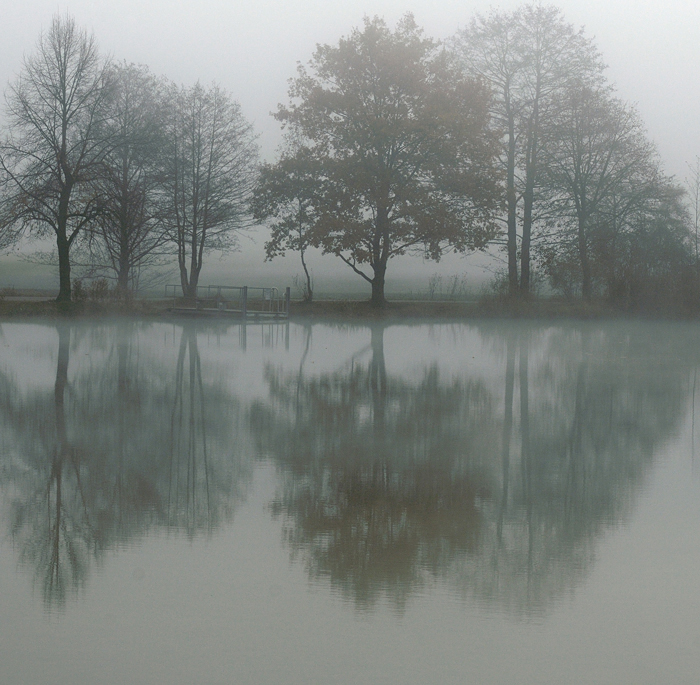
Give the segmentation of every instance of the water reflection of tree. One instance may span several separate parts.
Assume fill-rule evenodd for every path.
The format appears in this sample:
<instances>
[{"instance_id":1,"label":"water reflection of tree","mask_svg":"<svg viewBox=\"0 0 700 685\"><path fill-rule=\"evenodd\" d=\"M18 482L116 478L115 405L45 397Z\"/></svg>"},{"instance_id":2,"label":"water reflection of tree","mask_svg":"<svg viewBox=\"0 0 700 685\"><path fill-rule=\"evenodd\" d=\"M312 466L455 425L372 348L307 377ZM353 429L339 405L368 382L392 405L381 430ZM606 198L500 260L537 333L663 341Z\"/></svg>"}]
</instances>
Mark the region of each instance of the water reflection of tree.
<instances>
[{"instance_id":1,"label":"water reflection of tree","mask_svg":"<svg viewBox=\"0 0 700 685\"><path fill-rule=\"evenodd\" d=\"M67 593L83 585L91 563L116 546L133 540L155 526L186 532L189 536L214 530L222 521L230 520L245 472L235 438L240 427L238 404L219 379L204 378L194 329L184 330L174 372L159 350L140 349L138 325L129 324L91 329L88 349L95 359L79 354L69 382L71 338L79 345L80 328L58 325L58 358L54 393L37 390L25 394L9 376L0 377L5 483L10 494L13 517L12 533L22 561L35 569L47 605L63 604Z\"/></svg>"},{"instance_id":2,"label":"water reflection of tree","mask_svg":"<svg viewBox=\"0 0 700 685\"><path fill-rule=\"evenodd\" d=\"M232 516L232 506L239 494L242 456L239 452L234 458L232 451L244 445L238 405L221 382L205 385L202 376L202 368L195 327L185 327L183 331L179 350L170 418L167 505L165 512L168 526L176 526L186 531L191 536L200 531L210 531ZM221 460L221 454L227 454L228 459Z\"/></svg>"},{"instance_id":3,"label":"water reflection of tree","mask_svg":"<svg viewBox=\"0 0 700 685\"><path fill-rule=\"evenodd\" d=\"M659 366L655 341L636 338L587 329L555 330L537 338L525 329L503 333L484 330L504 350L501 391L484 379L443 380L436 365L427 367L420 382L411 383L387 372L381 326L371 330L371 360L365 364L354 361L341 371L313 376L306 373L303 362L297 374L284 375L273 367L266 370L270 401L254 406L251 421L261 455L273 457L280 466L285 482L272 510L285 520L285 533L293 555L301 557L313 579L324 578L363 608L385 596L402 607L408 595L431 578L442 577L458 592L521 614L541 611L580 581L589 569L600 533L624 516L660 444L672 434L682 415L685 389L683 365L675 361ZM666 359L678 360L677 350Z\"/></svg>"},{"instance_id":4,"label":"water reflection of tree","mask_svg":"<svg viewBox=\"0 0 700 685\"><path fill-rule=\"evenodd\" d=\"M12 520L11 529L14 538L19 541L20 561L35 571L35 580L40 587L45 601L50 604L63 604L68 592L78 589L84 583L91 557L99 553L95 543L95 523L89 515L91 493L86 472L86 453L72 440L66 418L66 405L71 403L68 388L68 373L71 331L69 326L57 326L58 350L55 381L52 393L37 393L23 402L17 401L18 391L10 387L11 379L3 378L2 406L4 452L13 454L14 458L6 467L13 484Z\"/></svg>"},{"instance_id":5,"label":"water reflection of tree","mask_svg":"<svg viewBox=\"0 0 700 685\"><path fill-rule=\"evenodd\" d=\"M273 456L283 468L285 480L281 494L273 503L273 511L287 520L286 535L295 554L302 554L311 576L328 578L359 606L371 606L384 595L400 608L408 596L456 558L477 545L480 520L477 500L485 495L489 485L484 475L483 452L493 438L491 398L479 382L442 381L436 366L427 368L419 382L411 383L386 374L382 325L371 328L371 358L366 364L353 359L345 370L316 377L305 376L303 365L297 374L285 375L269 366L265 373L270 390L270 403L253 406L252 424L261 454Z\"/></svg>"},{"instance_id":6,"label":"water reflection of tree","mask_svg":"<svg viewBox=\"0 0 700 685\"><path fill-rule=\"evenodd\" d=\"M518 614L546 609L561 593L574 587L585 576L593 560L596 540L609 527L625 516L659 446L672 435L682 417L685 398L685 364L679 361L679 350L659 356L658 341L620 335L613 325L603 329L559 329L537 338L525 329L506 335L504 410L499 496L482 502L484 526L479 554L463 557L451 571L452 581L462 593L499 604ZM519 418L516 435L512 430Z\"/></svg>"}]
</instances>

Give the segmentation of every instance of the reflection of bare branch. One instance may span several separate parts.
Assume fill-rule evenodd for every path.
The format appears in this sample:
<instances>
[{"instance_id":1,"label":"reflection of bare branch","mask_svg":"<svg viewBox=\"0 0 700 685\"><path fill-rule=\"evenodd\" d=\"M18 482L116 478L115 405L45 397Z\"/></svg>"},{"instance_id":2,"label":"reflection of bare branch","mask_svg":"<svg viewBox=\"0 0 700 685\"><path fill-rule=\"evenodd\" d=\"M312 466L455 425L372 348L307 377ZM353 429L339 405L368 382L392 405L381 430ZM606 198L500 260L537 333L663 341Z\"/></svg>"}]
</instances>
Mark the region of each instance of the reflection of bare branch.
<instances>
[{"instance_id":1,"label":"reflection of bare branch","mask_svg":"<svg viewBox=\"0 0 700 685\"><path fill-rule=\"evenodd\" d=\"M37 579L41 579L42 592L46 605L63 605L69 591L75 591L85 583L88 566L88 558L95 552L91 543L94 534L81 478L81 470L78 454L67 438L65 398L67 386L71 331L68 326L58 326L59 350L53 397L54 425L51 429L47 423L38 423L46 431L41 442L51 446L47 452L51 455L48 465L48 474L41 465L38 474L44 471L43 485L33 488L32 498L14 505L13 537L20 541L20 557L23 562L34 567Z\"/></svg>"},{"instance_id":2,"label":"reflection of bare branch","mask_svg":"<svg viewBox=\"0 0 700 685\"><path fill-rule=\"evenodd\" d=\"M217 400L216 396L211 396L211 389L205 388L202 373L201 360L197 346L196 332L194 328L183 329L177 361L175 389L170 424L170 473L168 491L168 520L171 525L183 525L189 536L201 530L211 531L217 523L218 514L212 504L212 466L210 462L208 439L208 424ZM187 357L189 367L185 374L185 361Z\"/></svg>"},{"instance_id":3,"label":"reflection of bare branch","mask_svg":"<svg viewBox=\"0 0 700 685\"><path fill-rule=\"evenodd\" d=\"M85 583L91 564L106 550L146 532L153 526L168 526L192 535L211 532L221 523L230 519L246 473L239 452L242 446L231 437L239 426L237 405L224 384L207 376L194 342L190 348L191 373L185 378L183 371L193 332L185 332L183 350L173 368L158 346L139 374L139 326L126 323L115 326L94 327L80 337L75 326L60 326L56 380L51 393L38 390L26 396L21 387L0 373L0 433L6 465L1 473L11 484L12 532L23 564L34 569L37 584L42 587L47 605L60 606L72 592ZM84 354L75 354L76 363L68 383L68 354L79 345L88 346L93 353L105 352L103 362L93 365ZM179 492L175 474L182 467L180 485L186 485L188 464L190 485ZM194 431L190 431L189 416L194 417ZM186 422L178 425L178 411Z\"/></svg>"}]
</instances>

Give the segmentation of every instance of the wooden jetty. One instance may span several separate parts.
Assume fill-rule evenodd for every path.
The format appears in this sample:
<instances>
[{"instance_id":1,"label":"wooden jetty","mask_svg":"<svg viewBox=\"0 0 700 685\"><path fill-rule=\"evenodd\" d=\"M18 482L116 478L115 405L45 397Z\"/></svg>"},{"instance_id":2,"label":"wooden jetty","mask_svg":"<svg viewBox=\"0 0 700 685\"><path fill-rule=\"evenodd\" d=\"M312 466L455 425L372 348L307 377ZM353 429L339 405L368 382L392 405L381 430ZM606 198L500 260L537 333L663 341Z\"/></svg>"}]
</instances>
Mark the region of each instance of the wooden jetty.
<instances>
[{"instance_id":1,"label":"wooden jetty","mask_svg":"<svg viewBox=\"0 0 700 685\"><path fill-rule=\"evenodd\" d=\"M212 316L248 319L288 319L290 309L291 289L287 287L282 297L277 288L213 285L197 287L197 294L195 298L184 298L177 295L180 285L166 285L166 297L173 297L173 304L170 311L179 314L198 316Z\"/></svg>"}]
</instances>

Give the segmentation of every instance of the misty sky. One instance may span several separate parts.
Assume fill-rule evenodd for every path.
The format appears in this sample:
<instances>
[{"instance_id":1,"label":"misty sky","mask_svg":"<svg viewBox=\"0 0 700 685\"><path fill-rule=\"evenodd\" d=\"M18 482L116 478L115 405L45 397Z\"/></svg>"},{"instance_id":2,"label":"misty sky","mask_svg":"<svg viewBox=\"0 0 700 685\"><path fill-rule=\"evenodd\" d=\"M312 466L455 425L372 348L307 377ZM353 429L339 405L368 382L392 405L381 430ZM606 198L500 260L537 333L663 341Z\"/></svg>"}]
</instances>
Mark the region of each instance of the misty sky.
<instances>
[{"instance_id":1,"label":"misty sky","mask_svg":"<svg viewBox=\"0 0 700 685\"><path fill-rule=\"evenodd\" d=\"M280 139L278 124L268 114L286 100L287 80L294 75L297 62L309 59L317 43L334 43L369 15L381 15L391 26L409 10L430 37L445 39L467 24L475 13L486 13L494 6L508 11L524 3L513 0L497 3L481 0L442 0L436 3L425 0L350 0L341 3L327 0L258 0L247 2L224 0L74 0L58 3L47 0L0 0L0 81L4 87L20 71L23 54L32 52L38 37L56 12L73 14L78 24L93 31L102 50L116 59L145 64L155 73L182 84L217 81L239 101L246 117L255 123L264 156L270 160ZM667 171L682 180L687 174L686 164L700 154L700 89L697 76L700 63L700 3L683 0L564 0L552 3L560 7L569 23L586 28L586 35L594 37L608 67L608 76L624 100L636 103L652 140L657 144Z\"/></svg>"}]
</instances>

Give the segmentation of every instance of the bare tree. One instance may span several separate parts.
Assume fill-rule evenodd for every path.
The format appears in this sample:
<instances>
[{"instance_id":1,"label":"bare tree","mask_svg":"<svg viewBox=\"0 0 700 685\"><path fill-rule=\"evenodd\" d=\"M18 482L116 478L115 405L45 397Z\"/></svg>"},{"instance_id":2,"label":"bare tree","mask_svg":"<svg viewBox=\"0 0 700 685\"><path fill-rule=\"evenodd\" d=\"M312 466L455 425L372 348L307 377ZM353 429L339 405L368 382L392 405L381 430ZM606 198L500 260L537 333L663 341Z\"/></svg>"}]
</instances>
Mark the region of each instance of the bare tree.
<instances>
[{"instance_id":1,"label":"bare tree","mask_svg":"<svg viewBox=\"0 0 700 685\"><path fill-rule=\"evenodd\" d=\"M688 163L688 167L690 175L685 182L689 198L690 209L693 231L694 253L694 260L697 268L698 263L699 247L700 219L700 156L696 156L695 160L693 164Z\"/></svg>"},{"instance_id":2,"label":"bare tree","mask_svg":"<svg viewBox=\"0 0 700 685\"><path fill-rule=\"evenodd\" d=\"M565 244L568 238L579 271L582 297L588 300L593 296L596 264L606 264L600 279L613 283L638 278L643 263L658 262L662 252L680 267L685 260L688 234L687 217L682 202L683 189L663 174L657 154L635 110L612 96L607 90L579 86L572 88L560 101L556 124L550 132L552 137L547 143L546 172L543 177ZM627 275L615 274L619 264L626 264ZM650 273L648 265L641 270Z\"/></svg>"},{"instance_id":3,"label":"bare tree","mask_svg":"<svg viewBox=\"0 0 700 685\"><path fill-rule=\"evenodd\" d=\"M518 193L516 189L516 154L521 137L517 128L518 114L522 105L517 94L517 85L524 67L519 42L519 30L509 15L493 12L488 18L477 15L472 21L471 25L456 37L455 46L467 70L477 75L489 84L492 90L491 113L493 123L504 136L502 140L501 160L506 172L506 239L507 243L509 295L515 296L518 290L517 235L517 217Z\"/></svg>"},{"instance_id":4,"label":"bare tree","mask_svg":"<svg viewBox=\"0 0 700 685\"><path fill-rule=\"evenodd\" d=\"M176 245L181 284L185 297L195 297L205 253L213 250L226 251L236 247L236 231L249 225L248 207L257 172L258 149L251 124L245 120L238 104L216 85L206 89L198 83L190 88L172 89L170 97L172 113L168 130L170 141L166 162L167 221L170 239Z\"/></svg>"},{"instance_id":5,"label":"bare tree","mask_svg":"<svg viewBox=\"0 0 700 685\"><path fill-rule=\"evenodd\" d=\"M561 95L573 83L597 84L601 82L603 65L593 42L564 20L560 10L553 6L529 4L510 13L494 12L487 17L477 16L468 28L459 33L454 44L467 71L476 74L490 84L493 94L492 115L503 133L501 159L506 171L507 237L509 293L514 296L518 288L517 206L522 199L519 290L524 297L530 293L530 254L537 192L540 182L546 135Z\"/></svg>"},{"instance_id":6,"label":"bare tree","mask_svg":"<svg viewBox=\"0 0 700 685\"><path fill-rule=\"evenodd\" d=\"M114 143L105 159L97 186L100 194L101 212L90 242L90 263L93 271L112 273L116 279L118 293L124 297L132 290L137 274L144 268L161 262L167 237L164 228L162 205L162 184L161 157L165 139L161 84L145 67L131 64L124 64L111 68L110 75L113 86L109 102L109 116L105 126Z\"/></svg>"},{"instance_id":7,"label":"bare tree","mask_svg":"<svg viewBox=\"0 0 700 685\"><path fill-rule=\"evenodd\" d=\"M10 132L0 146L0 165L4 174L1 226L27 230L36 237L54 234L56 241L59 265L59 301L71 301L71 274L70 251L77 238L98 213L97 197L91 184L105 155L105 131L102 125L105 114L108 89L104 60L100 57L94 37L77 28L73 17L56 15L52 20L49 30L40 36L35 52L25 59L20 77L9 87L7 98L7 114Z\"/></svg>"}]
</instances>

